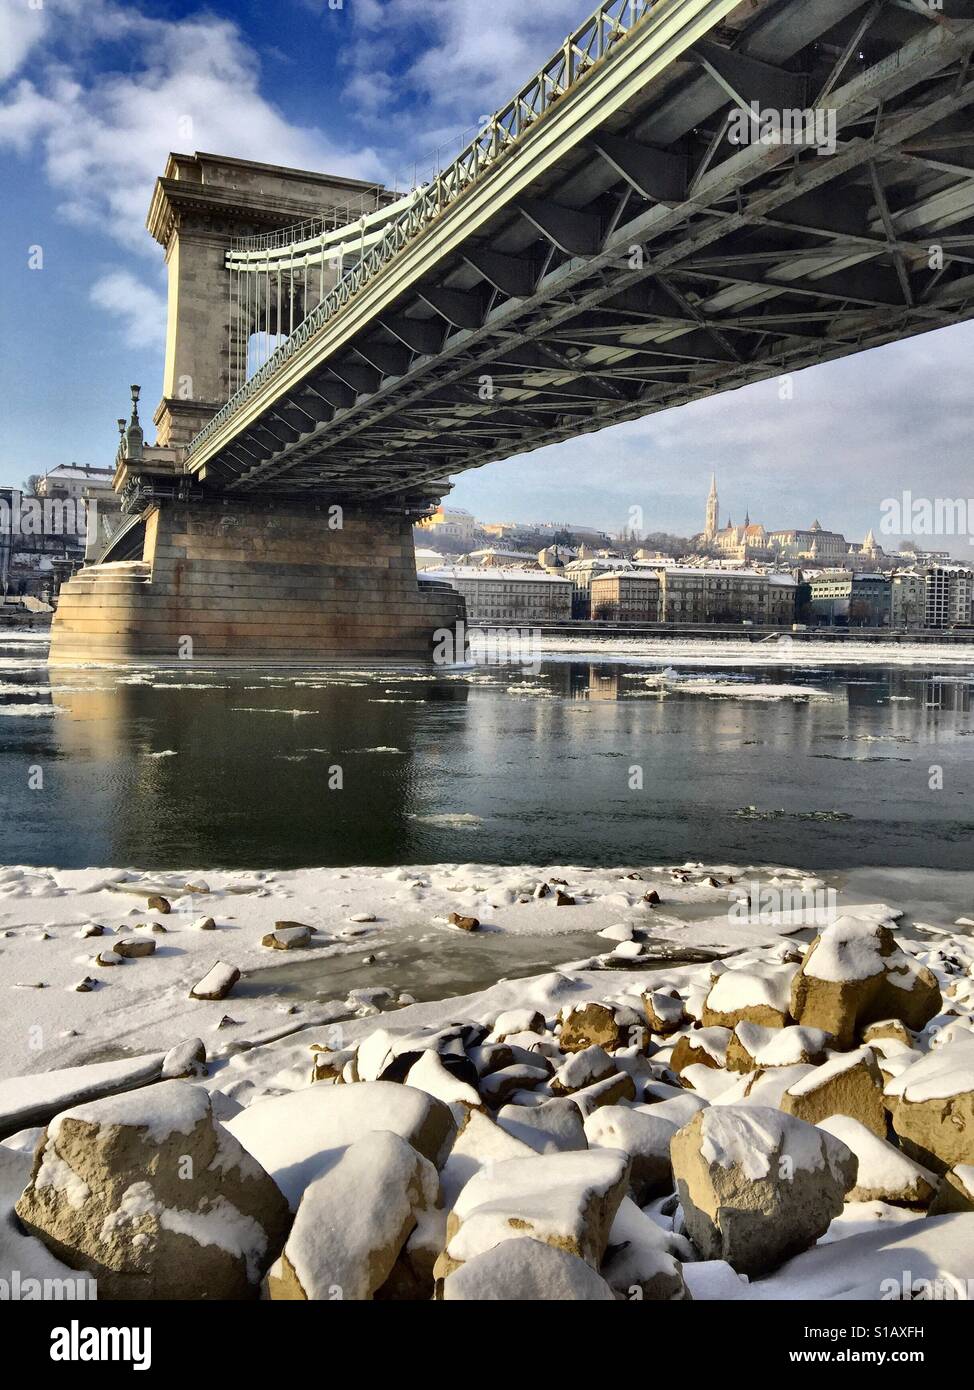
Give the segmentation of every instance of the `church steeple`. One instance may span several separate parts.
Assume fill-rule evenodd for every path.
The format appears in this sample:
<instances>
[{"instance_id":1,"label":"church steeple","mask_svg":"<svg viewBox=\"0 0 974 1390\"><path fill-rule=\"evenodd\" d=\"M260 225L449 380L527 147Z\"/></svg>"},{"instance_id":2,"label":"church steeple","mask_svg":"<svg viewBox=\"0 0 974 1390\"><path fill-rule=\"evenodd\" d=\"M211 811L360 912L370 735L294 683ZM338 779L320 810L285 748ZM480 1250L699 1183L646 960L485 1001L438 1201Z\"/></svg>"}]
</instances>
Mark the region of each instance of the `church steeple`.
<instances>
[{"instance_id":1,"label":"church steeple","mask_svg":"<svg viewBox=\"0 0 974 1390\"><path fill-rule=\"evenodd\" d=\"M719 529L718 504L718 496L716 480L716 474L713 472L710 490L707 501L706 516L706 523L704 533L704 539L709 542L713 540Z\"/></svg>"}]
</instances>

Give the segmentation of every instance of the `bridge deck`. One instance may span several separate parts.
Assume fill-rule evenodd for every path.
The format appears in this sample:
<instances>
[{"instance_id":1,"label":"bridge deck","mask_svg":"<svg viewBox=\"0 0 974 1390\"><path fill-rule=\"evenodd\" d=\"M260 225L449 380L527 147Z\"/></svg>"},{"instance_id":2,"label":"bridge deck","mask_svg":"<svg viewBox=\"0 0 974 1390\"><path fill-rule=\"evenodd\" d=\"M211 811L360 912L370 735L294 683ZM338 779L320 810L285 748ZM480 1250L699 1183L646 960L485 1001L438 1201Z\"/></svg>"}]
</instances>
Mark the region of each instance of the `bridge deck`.
<instances>
[{"instance_id":1,"label":"bridge deck","mask_svg":"<svg viewBox=\"0 0 974 1390\"><path fill-rule=\"evenodd\" d=\"M608 20L547 67L521 98L522 116L489 126L473 157L422 192L362 261L192 443L187 466L204 489L367 500L435 495L449 475L579 434L968 318L974 310L974 0L945 0L942 11L901 0L765 0L755 8L735 0L614 1L597 12ZM753 103L761 113L818 112L823 145L734 141L734 112Z\"/></svg>"}]
</instances>

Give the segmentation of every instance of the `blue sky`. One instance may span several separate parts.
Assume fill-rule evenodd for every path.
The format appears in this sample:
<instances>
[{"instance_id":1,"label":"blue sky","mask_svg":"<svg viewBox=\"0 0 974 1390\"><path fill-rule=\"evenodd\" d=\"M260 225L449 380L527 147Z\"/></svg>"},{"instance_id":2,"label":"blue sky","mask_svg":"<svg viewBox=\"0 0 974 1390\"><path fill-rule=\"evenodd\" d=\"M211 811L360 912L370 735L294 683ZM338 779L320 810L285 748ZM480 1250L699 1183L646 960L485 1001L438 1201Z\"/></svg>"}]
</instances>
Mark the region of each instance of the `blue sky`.
<instances>
[{"instance_id":1,"label":"blue sky","mask_svg":"<svg viewBox=\"0 0 974 1390\"><path fill-rule=\"evenodd\" d=\"M11 483L64 461L110 464L116 443L114 419L126 409L129 382L139 381L149 418L161 392L165 286L161 251L143 228L152 187L170 149L212 151L406 184L414 162L421 164L508 97L587 13L585 0L342 0L257 0L204 6L180 0L0 0L0 178L5 195L0 244L6 268L0 372L0 482ZM767 383L469 473L458 480L451 499L486 519L561 519L618 528L640 506L647 529L699 530L711 469L718 471L722 513L779 526L821 520L856 537L879 525L881 501L909 489L917 496L974 497L971 462L974 325L964 325L797 375L793 400L780 401L776 383ZM44 268L29 269L30 248L40 246ZM974 555L963 541L956 553Z\"/></svg>"}]
</instances>

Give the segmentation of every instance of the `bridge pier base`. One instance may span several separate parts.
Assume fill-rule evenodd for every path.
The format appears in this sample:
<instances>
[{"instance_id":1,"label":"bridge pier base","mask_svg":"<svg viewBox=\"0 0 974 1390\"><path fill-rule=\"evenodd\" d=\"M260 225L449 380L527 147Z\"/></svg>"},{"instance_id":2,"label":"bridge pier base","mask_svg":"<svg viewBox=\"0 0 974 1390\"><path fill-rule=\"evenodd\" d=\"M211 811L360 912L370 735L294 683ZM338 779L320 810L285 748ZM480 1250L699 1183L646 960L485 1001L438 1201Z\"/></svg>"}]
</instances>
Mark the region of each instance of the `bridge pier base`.
<instances>
[{"instance_id":1,"label":"bridge pier base","mask_svg":"<svg viewBox=\"0 0 974 1390\"><path fill-rule=\"evenodd\" d=\"M142 560L87 567L62 587L52 629L51 658L54 663L206 660L251 663L377 659L426 660L432 655L434 631L451 627L464 616L463 599L447 586L420 585L416 572L411 519L362 507L312 510L299 504L266 507L221 500L161 503L148 513Z\"/></svg>"}]
</instances>

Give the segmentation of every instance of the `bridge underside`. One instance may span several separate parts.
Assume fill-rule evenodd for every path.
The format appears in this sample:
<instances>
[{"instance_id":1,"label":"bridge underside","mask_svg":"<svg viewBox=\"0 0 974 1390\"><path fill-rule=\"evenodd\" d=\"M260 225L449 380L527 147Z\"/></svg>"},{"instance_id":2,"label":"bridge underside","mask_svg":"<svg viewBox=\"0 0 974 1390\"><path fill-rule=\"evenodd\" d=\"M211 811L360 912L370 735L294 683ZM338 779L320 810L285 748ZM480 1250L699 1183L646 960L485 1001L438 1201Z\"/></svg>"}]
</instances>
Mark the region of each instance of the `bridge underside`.
<instances>
[{"instance_id":1,"label":"bridge underside","mask_svg":"<svg viewBox=\"0 0 974 1390\"><path fill-rule=\"evenodd\" d=\"M318 312L195 439L186 464L195 486L234 494L375 498L434 491L448 475L587 432L966 319L974 312L974 4L947 0L942 7L852 0L764 0L756 6L710 5L710 27L652 45L653 23L622 38L616 52L559 99L502 158L331 316ZM750 104L764 113L814 108L833 120L834 146L734 142L734 113Z\"/></svg>"}]
</instances>

